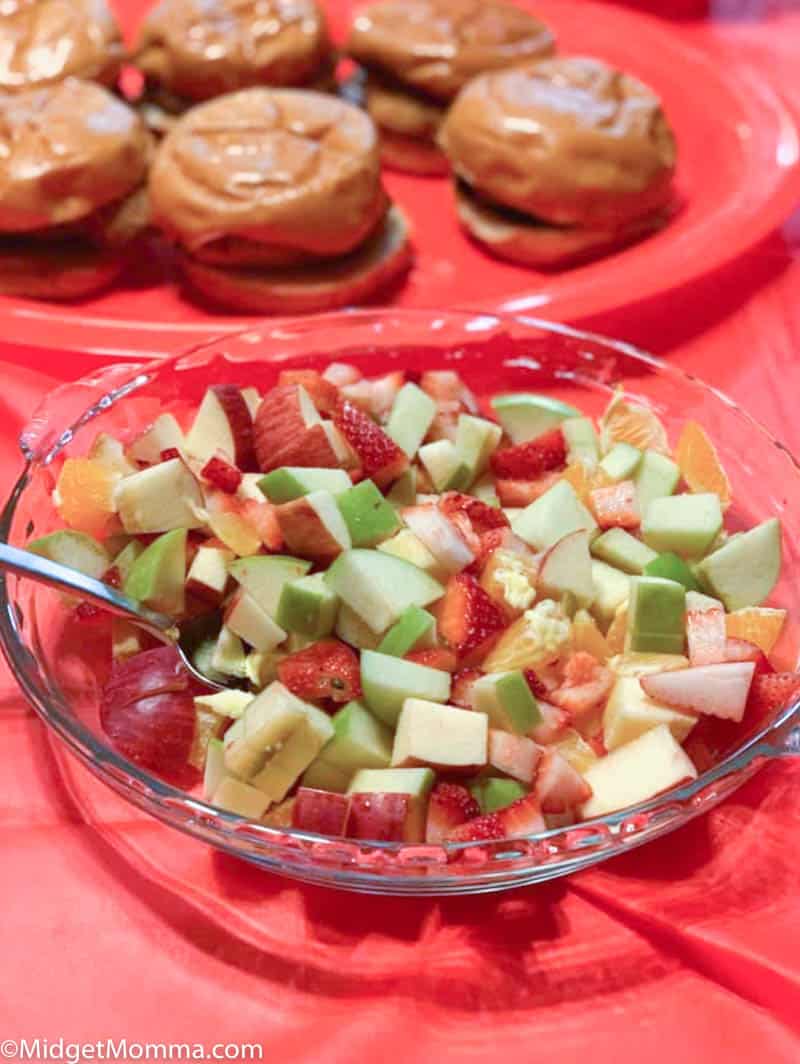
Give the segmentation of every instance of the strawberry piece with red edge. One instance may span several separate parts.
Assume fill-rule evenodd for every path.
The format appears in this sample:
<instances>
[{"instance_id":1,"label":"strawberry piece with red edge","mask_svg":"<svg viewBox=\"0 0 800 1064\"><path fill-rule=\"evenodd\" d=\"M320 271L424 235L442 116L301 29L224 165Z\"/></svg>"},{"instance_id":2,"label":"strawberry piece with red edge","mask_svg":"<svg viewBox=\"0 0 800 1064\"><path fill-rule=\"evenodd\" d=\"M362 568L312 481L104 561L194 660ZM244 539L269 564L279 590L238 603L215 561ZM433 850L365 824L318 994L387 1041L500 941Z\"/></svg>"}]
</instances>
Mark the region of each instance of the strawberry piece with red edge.
<instances>
[{"instance_id":1,"label":"strawberry piece with red edge","mask_svg":"<svg viewBox=\"0 0 800 1064\"><path fill-rule=\"evenodd\" d=\"M585 651L578 651L569 658L564 671L564 682L549 695L550 702L576 716L587 713L607 698L614 683L614 673Z\"/></svg>"},{"instance_id":2,"label":"strawberry piece with red edge","mask_svg":"<svg viewBox=\"0 0 800 1064\"><path fill-rule=\"evenodd\" d=\"M755 665L754 676L774 673L775 671L768 658L761 648L750 642L739 638L727 637L725 644L725 651L723 660L730 662L753 661Z\"/></svg>"},{"instance_id":3,"label":"strawberry piece with red edge","mask_svg":"<svg viewBox=\"0 0 800 1064\"><path fill-rule=\"evenodd\" d=\"M405 655L405 660L446 672L455 672L458 664L456 656L452 651L445 648L437 647L412 651Z\"/></svg>"},{"instance_id":4,"label":"strawberry piece with red edge","mask_svg":"<svg viewBox=\"0 0 800 1064\"><path fill-rule=\"evenodd\" d=\"M533 480L545 474L565 467L567 454L566 442L562 430L556 427L529 441L495 451L491 457L490 464L495 477L514 480Z\"/></svg>"},{"instance_id":5,"label":"strawberry piece with red edge","mask_svg":"<svg viewBox=\"0 0 800 1064\"><path fill-rule=\"evenodd\" d=\"M315 407L320 414L330 416L340 400L340 393L338 387L315 370L302 369L300 370L284 370L279 374L278 385L283 386L299 385L303 387L310 397Z\"/></svg>"},{"instance_id":6,"label":"strawberry piece with red edge","mask_svg":"<svg viewBox=\"0 0 800 1064\"><path fill-rule=\"evenodd\" d=\"M466 788L458 784L444 782L440 782L434 788L430 796L428 808L426 828L426 843L437 844L443 842L453 830L466 822L479 816L480 810L478 803Z\"/></svg>"},{"instance_id":7,"label":"strawberry piece with red edge","mask_svg":"<svg viewBox=\"0 0 800 1064\"><path fill-rule=\"evenodd\" d=\"M509 528L509 522L507 517L500 508L491 506L481 500L469 495L456 492L446 492L440 497L439 504L441 510L447 517L451 518L456 514L464 514L469 521L473 531L479 536L494 529Z\"/></svg>"},{"instance_id":8,"label":"strawberry piece with red edge","mask_svg":"<svg viewBox=\"0 0 800 1064\"><path fill-rule=\"evenodd\" d=\"M548 813L564 813L578 808L591 797L592 791L590 786L584 779L560 753L553 749L546 749L542 755L536 775L535 790L543 812Z\"/></svg>"},{"instance_id":9,"label":"strawberry piece with red edge","mask_svg":"<svg viewBox=\"0 0 800 1064\"><path fill-rule=\"evenodd\" d=\"M293 694L304 700L317 701L329 699L337 703L345 703L358 698L361 694L359 658L351 648L336 639L326 639L317 642L283 659L278 666L278 678Z\"/></svg>"},{"instance_id":10,"label":"strawberry piece with red edge","mask_svg":"<svg viewBox=\"0 0 800 1064\"><path fill-rule=\"evenodd\" d=\"M531 480L500 478L495 481L495 491L502 506L519 508L527 506L547 492L560 478L560 473L550 472Z\"/></svg>"},{"instance_id":11,"label":"strawberry piece with red edge","mask_svg":"<svg viewBox=\"0 0 800 1064\"><path fill-rule=\"evenodd\" d=\"M590 504L599 526L603 529L615 528L634 529L642 523L634 483L630 481L623 481L609 486L596 488L590 492Z\"/></svg>"},{"instance_id":12,"label":"strawberry piece with red edge","mask_svg":"<svg viewBox=\"0 0 800 1064\"><path fill-rule=\"evenodd\" d=\"M481 671L476 669L462 669L453 678L449 703L464 709L474 709L474 702L472 694L473 685L483 675Z\"/></svg>"},{"instance_id":13,"label":"strawberry piece with red edge","mask_svg":"<svg viewBox=\"0 0 800 1064\"><path fill-rule=\"evenodd\" d=\"M246 499L241 501L241 514L244 519L253 529L266 549L271 552L279 552L283 546L283 537L275 506L267 502L260 503L254 499Z\"/></svg>"},{"instance_id":14,"label":"strawberry piece with red edge","mask_svg":"<svg viewBox=\"0 0 800 1064\"><path fill-rule=\"evenodd\" d=\"M725 613L721 606L714 606L706 609L688 609L686 616L686 628L688 655L692 665L705 665L728 661L726 649L727 639L726 634ZM732 660L752 660L748 657L729 659Z\"/></svg>"},{"instance_id":15,"label":"strawberry piece with red edge","mask_svg":"<svg viewBox=\"0 0 800 1064\"><path fill-rule=\"evenodd\" d=\"M445 594L437 609L440 634L465 665L476 663L487 653L506 625L506 619L502 610L491 598L471 574L459 573L452 577L448 583Z\"/></svg>"},{"instance_id":16,"label":"strawberry piece with red edge","mask_svg":"<svg viewBox=\"0 0 800 1064\"><path fill-rule=\"evenodd\" d=\"M241 471L229 462L225 456L218 452L209 459L200 471L200 476L214 487L227 494L235 494L241 484L243 477Z\"/></svg>"},{"instance_id":17,"label":"strawberry piece with red edge","mask_svg":"<svg viewBox=\"0 0 800 1064\"><path fill-rule=\"evenodd\" d=\"M160 451L160 462L166 462L181 457L180 451L175 447L170 447Z\"/></svg>"},{"instance_id":18,"label":"strawberry piece with red edge","mask_svg":"<svg viewBox=\"0 0 800 1064\"><path fill-rule=\"evenodd\" d=\"M771 674L754 675L749 695L747 710L759 716L769 713L774 713L787 707L792 701L800 696L800 672L776 672Z\"/></svg>"},{"instance_id":19,"label":"strawberry piece with red edge","mask_svg":"<svg viewBox=\"0 0 800 1064\"><path fill-rule=\"evenodd\" d=\"M534 792L515 801L498 811L475 818L456 828L449 834L448 841L459 842L478 842L507 837L521 837L544 831L546 826L538 800Z\"/></svg>"},{"instance_id":20,"label":"strawberry piece with red edge","mask_svg":"<svg viewBox=\"0 0 800 1064\"><path fill-rule=\"evenodd\" d=\"M559 739L566 728L570 725L572 718L568 711L540 699L538 705L542 720L529 732L530 737L537 743L544 745L555 742Z\"/></svg>"},{"instance_id":21,"label":"strawberry piece with red edge","mask_svg":"<svg viewBox=\"0 0 800 1064\"><path fill-rule=\"evenodd\" d=\"M381 428L351 402L343 400L338 405L333 415L333 422L358 456L359 462L365 476L373 480L378 487L383 488L399 477L409 465L408 457Z\"/></svg>"}]
</instances>

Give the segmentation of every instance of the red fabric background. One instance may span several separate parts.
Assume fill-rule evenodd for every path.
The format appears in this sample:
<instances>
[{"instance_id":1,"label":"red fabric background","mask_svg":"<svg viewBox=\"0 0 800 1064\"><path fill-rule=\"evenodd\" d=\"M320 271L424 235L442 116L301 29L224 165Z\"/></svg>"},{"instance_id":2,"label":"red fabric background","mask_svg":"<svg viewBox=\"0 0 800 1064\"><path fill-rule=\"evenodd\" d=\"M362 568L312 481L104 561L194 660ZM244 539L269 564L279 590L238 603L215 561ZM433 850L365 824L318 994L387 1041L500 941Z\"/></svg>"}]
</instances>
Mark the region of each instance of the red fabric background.
<instances>
[{"instance_id":1,"label":"red fabric background","mask_svg":"<svg viewBox=\"0 0 800 1064\"><path fill-rule=\"evenodd\" d=\"M800 824L800 765L773 764L710 816L655 844L576 877L503 896L436 901L366 898L299 886L267 876L175 835L167 841L192 874L204 880L225 912L258 897L265 931L280 926L286 946L269 948L260 937L245 938L197 911L182 895L143 876L133 861L87 823L66 789L45 733L1 665L0 670L0 944L0 1039L38 1036L79 1042L121 1036L140 1041L261 1042L265 1060L342 1062L369 1060L576 1060L584 1054L597 1064L624 1061L797 1061L800 1057L800 881L795 847ZM800 450L800 212L753 252L702 282L649 303L584 323L664 355L733 395L796 450ZM766 69L800 101L800 11L794 1L720 0L712 4L634 4L680 15L679 32L694 40L712 34L723 42L731 62ZM0 489L8 489L19 466L14 440L35 404L53 383L85 372L89 362L78 355L53 360L30 352L23 368L7 347L0 371ZM159 825L135 823L135 831L167 834ZM718 19L693 17L712 7Z\"/></svg>"}]
</instances>

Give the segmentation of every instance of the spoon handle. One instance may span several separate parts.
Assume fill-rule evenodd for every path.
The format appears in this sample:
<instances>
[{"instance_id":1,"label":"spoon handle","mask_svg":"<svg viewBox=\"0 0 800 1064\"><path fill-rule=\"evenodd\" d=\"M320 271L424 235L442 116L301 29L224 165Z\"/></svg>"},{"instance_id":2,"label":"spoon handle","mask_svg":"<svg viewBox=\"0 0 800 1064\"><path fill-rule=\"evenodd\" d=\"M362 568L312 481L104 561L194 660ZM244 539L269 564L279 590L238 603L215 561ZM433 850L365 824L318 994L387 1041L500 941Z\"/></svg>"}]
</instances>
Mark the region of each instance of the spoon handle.
<instances>
[{"instance_id":1,"label":"spoon handle","mask_svg":"<svg viewBox=\"0 0 800 1064\"><path fill-rule=\"evenodd\" d=\"M55 562L34 553L13 547L5 543L0 543L0 567L57 589L74 593L84 599L92 600L110 612L134 621L162 639L176 624L171 617L151 610L106 584L75 569Z\"/></svg>"}]
</instances>

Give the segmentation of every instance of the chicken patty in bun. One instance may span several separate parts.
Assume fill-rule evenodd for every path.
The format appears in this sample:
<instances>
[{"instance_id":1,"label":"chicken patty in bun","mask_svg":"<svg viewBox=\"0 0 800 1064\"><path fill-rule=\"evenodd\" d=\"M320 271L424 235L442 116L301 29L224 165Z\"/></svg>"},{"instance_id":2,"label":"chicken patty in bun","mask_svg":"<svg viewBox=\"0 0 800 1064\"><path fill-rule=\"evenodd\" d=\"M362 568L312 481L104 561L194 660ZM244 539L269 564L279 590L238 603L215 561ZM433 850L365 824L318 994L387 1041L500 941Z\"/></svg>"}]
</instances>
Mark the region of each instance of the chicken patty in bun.
<instances>
[{"instance_id":1,"label":"chicken patty in bun","mask_svg":"<svg viewBox=\"0 0 800 1064\"><path fill-rule=\"evenodd\" d=\"M500 257L535 266L546 266L599 253L659 228L668 219L672 205L676 152L674 136L656 94L635 78L592 58L554 58L524 67L478 76L459 94L438 134L456 177L457 208L463 225L478 241Z\"/></svg>"},{"instance_id":2,"label":"chicken patty in bun","mask_svg":"<svg viewBox=\"0 0 800 1064\"><path fill-rule=\"evenodd\" d=\"M49 87L0 97L0 291L9 294L59 300L79 298L105 286L123 269L131 243L148 225L146 179L153 141L137 113L98 84L70 79Z\"/></svg>"},{"instance_id":3,"label":"chicken patty in bun","mask_svg":"<svg viewBox=\"0 0 800 1064\"><path fill-rule=\"evenodd\" d=\"M381 182L377 135L374 124L364 112L335 97L312 91L252 89L225 96L195 108L176 124L160 145L151 173L150 186L154 221L178 247L183 268L193 286L214 302L245 311L285 313L327 309L362 301L409 266L411 255L405 218L390 202Z\"/></svg>"},{"instance_id":4,"label":"chicken patty in bun","mask_svg":"<svg viewBox=\"0 0 800 1064\"><path fill-rule=\"evenodd\" d=\"M436 136L450 102L470 79L483 72L549 56L554 50L554 36L541 21L517 7L494 0L383 0L357 11L345 50L364 70L361 87L364 103L380 129L384 159L391 165L415 172L444 173L448 165L436 143Z\"/></svg>"}]
</instances>

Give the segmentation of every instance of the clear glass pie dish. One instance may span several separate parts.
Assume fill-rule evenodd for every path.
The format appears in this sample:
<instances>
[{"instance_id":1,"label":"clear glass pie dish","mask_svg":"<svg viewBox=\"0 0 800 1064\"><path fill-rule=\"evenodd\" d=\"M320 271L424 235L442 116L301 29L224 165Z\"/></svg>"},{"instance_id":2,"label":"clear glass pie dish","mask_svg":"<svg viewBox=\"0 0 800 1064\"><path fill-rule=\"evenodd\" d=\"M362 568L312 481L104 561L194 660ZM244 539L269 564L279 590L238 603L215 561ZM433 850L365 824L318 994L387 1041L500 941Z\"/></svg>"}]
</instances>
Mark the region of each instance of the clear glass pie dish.
<instances>
[{"instance_id":1,"label":"clear glass pie dish","mask_svg":"<svg viewBox=\"0 0 800 1064\"><path fill-rule=\"evenodd\" d=\"M232 382L267 390L283 367L323 368L331 360L348 360L372 375L393 369L456 368L480 399L501 391L528 389L549 394L598 415L616 387L656 410L673 440L687 417L701 421L716 444L733 486L732 519L748 525L777 514L785 530L782 578L770 602L789 610L789 620L773 656L778 667L794 669L800 648L800 468L784 447L733 402L701 382L629 346L535 319L455 312L377 310L263 324L263 329L224 337L159 363L115 365L48 395L20 439L26 465L3 511L0 535L17 547L62 525L50 499L61 457L86 453L97 431L106 431L128 440L159 413L197 404L210 384ZM800 753L800 699L770 719L750 720L708 731L692 751L701 773L695 781L621 812L526 838L440 846L356 842L273 828L226 813L142 770L116 753L104 738L98 720L99 693L108 655L101 628L87 629L63 598L47 588L8 575L0 577L0 640L15 677L40 717L91 772L124 798L171 827L281 875L344 889L387 894L428 895L497 891L566 875L669 833L724 800L768 759Z\"/></svg>"}]
</instances>

